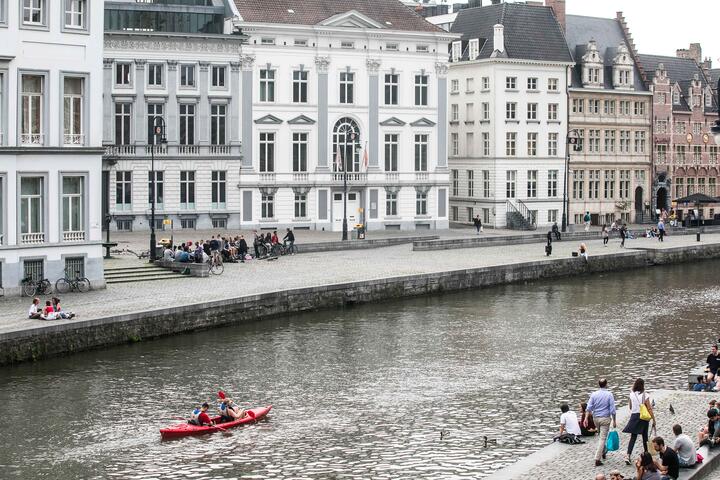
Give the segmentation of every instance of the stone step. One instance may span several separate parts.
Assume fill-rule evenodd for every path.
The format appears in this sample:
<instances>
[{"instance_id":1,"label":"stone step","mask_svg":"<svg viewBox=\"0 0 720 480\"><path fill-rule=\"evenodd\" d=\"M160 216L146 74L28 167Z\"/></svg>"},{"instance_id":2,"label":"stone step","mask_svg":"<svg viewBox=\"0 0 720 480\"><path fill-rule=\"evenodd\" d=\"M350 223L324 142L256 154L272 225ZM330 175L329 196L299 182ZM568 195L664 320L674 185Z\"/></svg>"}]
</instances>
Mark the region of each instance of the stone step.
<instances>
[{"instance_id":1,"label":"stone step","mask_svg":"<svg viewBox=\"0 0 720 480\"><path fill-rule=\"evenodd\" d=\"M106 284L116 284L133 283L154 281L171 279L172 278L183 278L183 275L177 275L165 276L148 276L142 277L120 278L106 279Z\"/></svg>"},{"instance_id":2,"label":"stone step","mask_svg":"<svg viewBox=\"0 0 720 480\"><path fill-rule=\"evenodd\" d=\"M108 274L105 275L106 280L109 279L130 278L151 277L159 277L176 276L179 274L171 270L161 270L163 271L151 272L127 272Z\"/></svg>"},{"instance_id":3,"label":"stone step","mask_svg":"<svg viewBox=\"0 0 720 480\"><path fill-rule=\"evenodd\" d=\"M119 267L109 267L105 268L105 272L113 272L134 271L152 271L161 270L162 267L151 265L135 265L137 266Z\"/></svg>"}]
</instances>

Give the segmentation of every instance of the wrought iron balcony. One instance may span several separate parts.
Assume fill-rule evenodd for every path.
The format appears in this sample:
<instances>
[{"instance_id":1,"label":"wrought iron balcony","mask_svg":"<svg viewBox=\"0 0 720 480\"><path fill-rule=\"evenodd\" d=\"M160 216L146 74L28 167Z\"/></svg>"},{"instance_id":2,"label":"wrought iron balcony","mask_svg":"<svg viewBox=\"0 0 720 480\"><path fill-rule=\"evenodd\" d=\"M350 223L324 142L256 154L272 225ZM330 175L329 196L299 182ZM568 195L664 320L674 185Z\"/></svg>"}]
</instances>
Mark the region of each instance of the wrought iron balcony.
<instances>
[{"instance_id":1,"label":"wrought iron balcony","mask_svg":"<svg viewBox=\"0 0 720 480\"><path fill-rule=\"evenodd\" d=\"M64 134L63 139L64 145L72 145L81 146L85 144L85 134Z\"/></svg>"},{"instance_id":2,"label":"wrought iron balcony","mask_svg":"<svg viewBox=\"0 0 720 480\"><path fill-rule=\"evenodd\" d=\"M20 141L22 145L44 145L44 134L21 134Z\"/></svg>"}]
</instances>

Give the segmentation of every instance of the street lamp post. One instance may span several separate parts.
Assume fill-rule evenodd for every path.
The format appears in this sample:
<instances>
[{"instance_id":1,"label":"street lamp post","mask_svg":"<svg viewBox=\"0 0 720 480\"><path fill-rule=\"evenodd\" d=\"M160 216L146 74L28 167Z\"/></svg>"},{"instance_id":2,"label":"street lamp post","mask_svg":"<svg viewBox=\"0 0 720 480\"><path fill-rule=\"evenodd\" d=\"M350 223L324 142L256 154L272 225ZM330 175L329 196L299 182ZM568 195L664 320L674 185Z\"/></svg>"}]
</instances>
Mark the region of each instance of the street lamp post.
<instances>
[{"instance_id":1,"label":"street lamp post","mask_svg":"<svg viewBox=\"0 0 720 480\"><path fill-rule=\"evenodd\" d=\"M154 146L158 137L161 144L166 144L167 140L165 134L165 120L160 116L153 116L152 121L153 128L152 135L152 141L150 145L151 159L151 223L150 246L150 262L153 263L157 259L156 252L155 215L156 203L156 177L154 165Z\"/></svg>"},{"instance_id":2,"label":"street lamp post","mask_svg":"<svg viewBox=\"0 0 720 480\"><path fill-rule=\"evenodd\" d=\"M563 202L561 225L561 231L565 233L568 225L569 205L568 187L569 179L570 147L577 151L579 148L578 143L579 137L579 133L577 129L568 130L566 141L566 149L565 164L564 179ZM570 135L574 133L574 137Z\"/></svg>"},{"instance_id":3,"label":"street lamp post","mask_svg":"<svg viewBox=\"0 0 720 480\"><path fill-rule=\"evenodd\" d=\"M347 196L348 192L347 175L347 150L348 143L345 135L343 145L344 155L342 156L343 170L343 215L342 236L342 240L344 241L348 240L347 207ZM354 132L349 134L352 150L350 157L352 162L354 160L355 146L359 141L359 135ZM337 148L340 148L339 143Z\"/></svg>"}]
</instances>

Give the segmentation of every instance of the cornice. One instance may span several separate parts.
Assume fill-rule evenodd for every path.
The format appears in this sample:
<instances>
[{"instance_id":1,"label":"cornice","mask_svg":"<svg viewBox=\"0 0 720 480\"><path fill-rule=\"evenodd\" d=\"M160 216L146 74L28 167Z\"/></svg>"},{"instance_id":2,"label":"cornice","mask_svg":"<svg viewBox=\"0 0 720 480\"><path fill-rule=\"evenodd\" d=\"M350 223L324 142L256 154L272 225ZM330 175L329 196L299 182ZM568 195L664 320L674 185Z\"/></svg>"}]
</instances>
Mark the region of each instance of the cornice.
<instances>
[{"instance_id":1,"label":"cornice","mask_svg":"<svg viewBox=\"0 0 720 480\"><path fill-rule=\"evenodd\" d=\"M240 54L240 44L220 38L192 38L184 37L180 38L168 37L159 37L147 38L127 36L125 37L106 35L104 39L104 51L152 51L217 53Z\"/></svg>"}]
</instances>

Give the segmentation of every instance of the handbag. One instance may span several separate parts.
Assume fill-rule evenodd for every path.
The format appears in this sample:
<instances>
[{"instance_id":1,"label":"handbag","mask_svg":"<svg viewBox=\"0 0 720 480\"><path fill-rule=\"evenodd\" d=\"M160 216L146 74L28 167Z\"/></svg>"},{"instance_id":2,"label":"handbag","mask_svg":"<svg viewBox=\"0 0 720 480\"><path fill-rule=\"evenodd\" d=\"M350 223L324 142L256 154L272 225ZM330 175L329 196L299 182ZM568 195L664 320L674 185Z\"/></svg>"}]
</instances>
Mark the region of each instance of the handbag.
<instances>
[{"instance_id":1,"label":"handbag","mask_svg":"<svg viewBox=\"0 0 720 480\"><path fill-rule=\"evenodd\" d=\"M640 405L640 419L645 421L649 421L653 418L652 417L644 402L645 400L644 394L642 398L642 402Z\"/></svg>"},{"instance_id":2,"label":"handbag","mask_svg":"<svg viewBox=\"0 0 720 480\"><path fill-rule=\"evenodd\" d=\"M615 451L619 450L620 446L619 433L615 430L613 430L608 433L608 436L606 442L606 447L607 451Z\"/></svg>"}]
</instances>

